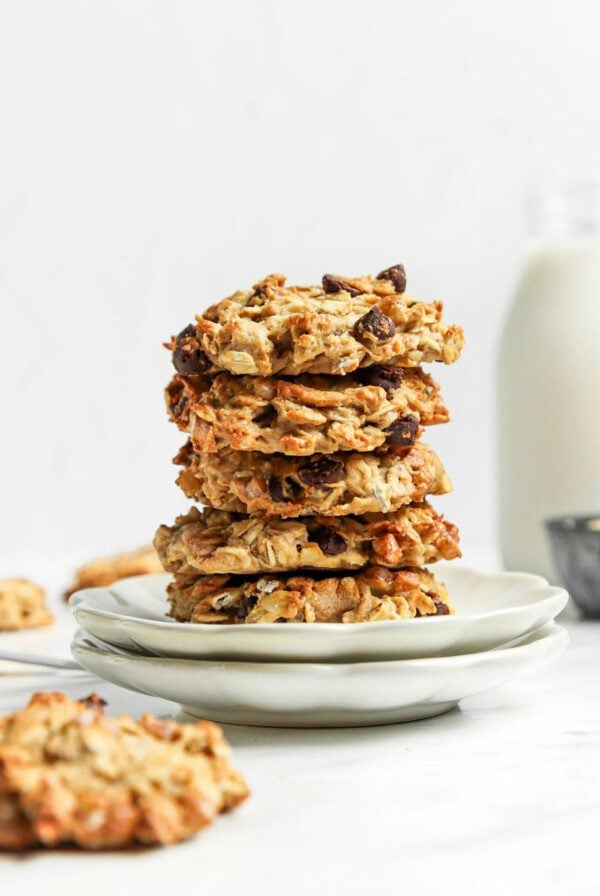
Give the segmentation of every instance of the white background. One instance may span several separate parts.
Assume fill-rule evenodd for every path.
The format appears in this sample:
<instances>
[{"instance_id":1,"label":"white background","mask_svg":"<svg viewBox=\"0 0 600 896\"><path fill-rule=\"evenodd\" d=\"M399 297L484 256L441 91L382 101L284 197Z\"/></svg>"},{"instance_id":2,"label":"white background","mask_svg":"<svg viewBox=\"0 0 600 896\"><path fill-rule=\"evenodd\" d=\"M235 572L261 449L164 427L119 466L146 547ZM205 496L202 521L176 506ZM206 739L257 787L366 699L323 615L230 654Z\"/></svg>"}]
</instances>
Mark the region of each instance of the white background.
<instances>
[{"instance_id":1,"label":"white background","mask_svg":"<svg viewBox=\"0 0 600 896\"><path fill-rule=\"evenodd\" d=\"M137 545L186 505L175 486L170 458L182 440L164 416L161 393L171 368L161 343L211 302L276 270L287 273L292 282L317 282L325 271L349 275L373 272L398 261L405 262L413 295L445 298L447 319L464 324L468 344L460 364L434 372L443 381L454 424L435 430L432 439L454 480L456 494L437 503L462 528L465 557L492 544L494 533L493 360L500 324L518 272L524 234L522 208L528 186L543 178L596 175L600 132L598 93L600 4L574 1L510 0L501 3L280 0L276 2L83 2L0 2L0 137L1 465L2 547L7 556L68 550L87 552Z\"/></svg>"}]
</instances>

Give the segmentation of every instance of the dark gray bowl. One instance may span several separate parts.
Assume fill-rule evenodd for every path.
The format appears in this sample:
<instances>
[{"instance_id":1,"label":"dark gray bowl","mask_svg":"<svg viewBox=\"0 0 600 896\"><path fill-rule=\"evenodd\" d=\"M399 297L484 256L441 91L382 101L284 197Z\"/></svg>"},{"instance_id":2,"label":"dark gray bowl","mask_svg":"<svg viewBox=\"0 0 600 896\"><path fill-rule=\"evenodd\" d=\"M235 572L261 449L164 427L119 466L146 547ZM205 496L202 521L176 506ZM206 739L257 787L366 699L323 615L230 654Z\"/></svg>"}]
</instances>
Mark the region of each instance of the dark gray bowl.
<instances>
[{"instance_id":1,"label":"dark gray bowl","mask_svg":"<svg viewBox=\"0 0 600 896\"><path fill-rule=\"evenodd\" d=\"M555 567L564 585L584 616L589 618L600 619L600 514L591 516L579 517L569 516L545 520Z\"/></svg>"}]
</instances>

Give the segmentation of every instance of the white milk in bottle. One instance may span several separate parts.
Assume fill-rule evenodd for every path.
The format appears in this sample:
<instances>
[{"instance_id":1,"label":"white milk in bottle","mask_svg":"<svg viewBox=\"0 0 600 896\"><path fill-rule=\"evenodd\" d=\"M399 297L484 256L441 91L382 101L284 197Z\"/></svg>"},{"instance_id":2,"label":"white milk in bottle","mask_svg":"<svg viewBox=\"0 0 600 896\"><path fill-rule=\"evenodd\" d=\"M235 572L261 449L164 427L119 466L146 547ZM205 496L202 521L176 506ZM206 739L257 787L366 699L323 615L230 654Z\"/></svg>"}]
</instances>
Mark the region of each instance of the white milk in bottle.
<instances>
[{"instance_id":1,"label":"white milk in bottle","mask_svg":"<svg viewBox=\"0 0 600 896\"><path fill-rule=\"evenodd\" d=\"M556 580L543 526L545 517L567 514L600 513L600 184L548 188L533 199L532 210L535 234L527 250L522 275L503 330L497 367L500 536L503 561L507 568L534 572Z\"/></svg>"}]
</instances>

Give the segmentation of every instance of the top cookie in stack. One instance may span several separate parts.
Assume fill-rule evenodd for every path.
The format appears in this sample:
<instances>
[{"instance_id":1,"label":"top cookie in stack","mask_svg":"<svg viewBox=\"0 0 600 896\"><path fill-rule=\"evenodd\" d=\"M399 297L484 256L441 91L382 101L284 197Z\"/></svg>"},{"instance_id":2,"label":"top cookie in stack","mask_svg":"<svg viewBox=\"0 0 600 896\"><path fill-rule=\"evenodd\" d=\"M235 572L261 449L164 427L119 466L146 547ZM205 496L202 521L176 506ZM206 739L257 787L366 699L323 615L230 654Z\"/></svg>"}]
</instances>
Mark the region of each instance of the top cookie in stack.
<instances>
[{"instance_id":1,"label":"top cookie in stack","mask_svg":"<svg viewBox=\"0 0 600 896\"><path fill-rule=\"evenodd\" d=\"M270 275L250 291L238 292L216 304L168 343L177 373L165 390L169 416L189 439L175 460L184 467L177 481L187 496L210 506L201 513L197 509L158 530L155 543L165 567L175 574L169 593L172 614L179 620L197 622L354 622L453 613L445 588L420 564L459 556L457 530L424 501L425 495L446 493L452 488L438 456L420 440L426 426L449 420L436 382L418 366L427 361L453 362L459 357L463 342L462 328L443 322L441 302L425 303L407 296L404 268L398 264L375 277L345 278L325 274L320 287L286 287L282 275Z\"/></svg>"}]
</instances>

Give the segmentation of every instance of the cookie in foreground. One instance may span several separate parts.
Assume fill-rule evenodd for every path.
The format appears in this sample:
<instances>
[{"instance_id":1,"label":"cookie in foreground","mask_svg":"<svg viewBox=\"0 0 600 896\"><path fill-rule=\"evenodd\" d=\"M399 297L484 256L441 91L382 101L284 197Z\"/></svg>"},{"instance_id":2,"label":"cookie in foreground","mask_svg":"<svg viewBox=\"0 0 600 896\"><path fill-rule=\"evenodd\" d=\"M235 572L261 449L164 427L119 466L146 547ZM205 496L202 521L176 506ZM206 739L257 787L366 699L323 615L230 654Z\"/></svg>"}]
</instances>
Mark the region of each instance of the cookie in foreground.
<instances>
[{"instance_id":1,"label":"cookie in foreground","mask_svg":"<svg viewBox=\"0 0 600 896\"><path fill-rule=\"evenodd\" d=\"M360 517L333 517L321 516L286 519L256 515L250 516L206 508L201 511L194 506L171 527L164 525L157 530L155 544L165 570L182 576L289 571L304 568L353 570L373 564L394 567L419 566L439 560L450 560L460 556L457 528L425 502L409 505L389 514L375 513Z\"/></svg>"},{"instance_id":2,"label":"cookie in foreground","mask_svg":"<svg viewBox=\"0 0 600 896\"><path fill-rule=\"evenodd\" d=\"M102 700L95 695L85 700L73 700L62 693L35 693L26 708L0 719L0 848L21 849L37 845L52 847L67 843L90 849L114 848L135 844L170 844L187 838L210 823L219 814L241 803L250 793L242 777L230 764L230 749L219 726L204 720L191 725L164 721L146 713L137 722L127 716L105 717Z\"/></svg>"},{"instance_id":3,"label":"cookie in foreground","mask_svg":"<svg viewBox=\"0 0 600 896\"><path fill-rule=\"evenodd\" d=\"M424 426L448 422L449 414L440 396L439 385L419 368L411 369L375 366L345 377L301 376L294 380L221 374L212 378L174 376L166 391L166 402L170 417L180 429L189 433L194 449L199 452L214 453L226 448L303 456L319 452L332 453L338 450L369 451L384 445L396 446L413 444Z\"/></svg>"},{"instance_id":4,"label":"cookie in foreground","mask_svg":"<svg viewBox=\"0 0 600 896\"><path fill-rule=\"evenodd\" d=\"M0 631L11 631L48 625L53 622L53 616L47 609L45 605L45 592L43 588L27 580L18 578L0 580Z\"/></svg>"},{"instance_id":5,"label":"cookie in foreground","mask_svg":"<svg viewBox=\"0 0 600 896\"><path fill-rule=\"evenodd\" d=\"M451 483L439 458L429 446L417 441L413 447L369 453L346 452L302 458L279 455L268 456L257 452L224 451L218 455L196 454L189 442L178 454L174 461L184 467L176 481L187 496L216 508L236 512L258 512L285 518L316 514L333 516L374 512L388 513L410 503L422 501L427 494L441 495L451 491Z\"/></svg>"},{"instance_id":6,"label":"cookie in foreground","mask_svg":"<svg viewBox=\"0 0 600 896\"><path fill-rule=\"evenodd\" d=\"M73 583L65 593L65 598L70 597L75 592L84 588L107 586L118 580L138 575L160 573L164 571L153 545L148 545L131 552L117 554L98 558L84 565L76 571Z\"/></svg>"},{"instance_id":7,"label":"cookie in foreground","mask_svg":"<svg viewBox=\"0 0 600 896\"><path fill-rule=\"evenodd\" d=\"M405 367L415 367L425 362L438 361L448 364L458 360L464 343L463 330L442 320L442 302L423 302L405 295L406 279L401 265L396 265L373 277L348 278L325 274L319 286L286 286L285 277L279 274L270 275L249 290L237 292L210 307L204 314L196 318L197 326L188 328L169 342L177 371L186 375L212 366L238 374L269 376L275 373L293 376L303 373L345 375L360 367L390 363Z\"/></svg>"},{"instance_id":8,"label":"cookie in foreground","mask_svg":"<svg viewBox=\"0 0 600 896\"><path fill-rule=\"evenodd\" d=\"M449 615L455 612L444 586L426 569L408 568L395 571L379 566L371 566L357 573L319 576L314 570L287 576L267 575L250 579L232 576L206 576L193 579L177 576L167 588L172 617L181 622L235 624L270 623L354 623L413 618L417 616Z\"/></svg>"}]
</instances>

